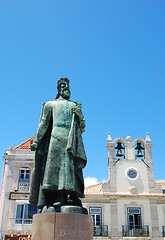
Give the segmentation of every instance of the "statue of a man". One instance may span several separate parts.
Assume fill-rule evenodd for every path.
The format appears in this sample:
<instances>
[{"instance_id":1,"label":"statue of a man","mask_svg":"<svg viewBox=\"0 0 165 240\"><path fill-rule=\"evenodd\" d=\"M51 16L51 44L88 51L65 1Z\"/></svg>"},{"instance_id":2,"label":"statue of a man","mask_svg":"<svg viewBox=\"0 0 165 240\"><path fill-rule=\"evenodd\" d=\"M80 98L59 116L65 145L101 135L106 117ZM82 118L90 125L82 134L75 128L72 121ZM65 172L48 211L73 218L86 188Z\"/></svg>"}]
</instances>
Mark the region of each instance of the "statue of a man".
<instances>
[{"instance_id":1,"label":"statue of a man","mask_svg":"<svg viewBox=\"0 0 165 240\"><path fill-rule=\"evenodd\" d=\"M59 78L57 87L58 91L57 97L54 100L46 102L43 106L39 125L35 140L31 146L31 150L35 151L35 164L32 179L30 198L30 204L37 204L38 208L45 210L53 207L56 211L60 211L60 206L69 204L79 206L81 206L80 198L84 197L84 181L82 171L86 164L86 156L82 139L82 133L85 129L85 121L81 111L81 104L69 100L70 94L69 80L66 78Z\"/></svg>"}]
</instances>

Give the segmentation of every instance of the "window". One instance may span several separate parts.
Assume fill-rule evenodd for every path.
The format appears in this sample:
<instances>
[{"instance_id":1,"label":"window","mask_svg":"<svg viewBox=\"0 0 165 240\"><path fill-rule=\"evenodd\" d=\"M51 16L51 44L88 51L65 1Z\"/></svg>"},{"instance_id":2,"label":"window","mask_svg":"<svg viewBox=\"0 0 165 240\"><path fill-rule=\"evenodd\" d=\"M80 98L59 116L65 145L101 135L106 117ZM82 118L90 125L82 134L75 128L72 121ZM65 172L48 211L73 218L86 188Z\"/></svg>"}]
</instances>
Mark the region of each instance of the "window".
<instances>
[{"instance_id":1,"label":"window","mask_svg":"<svg viewBox=\"0 0 165 240\"><path fill-rule=\"evenodd\" d=\"M18 187L18 191L24 192L28 192L29 191L30 183L30 174L31 172L29 168L21 168L19 171Z\"/></svg>"},{"instance_id":2,"label":"window","mask_svg":"<svg viewBox=\"0 0 165 240\"><path fill-rule=\"evenodd\" d=\"M21 168L19 171L19 182L29 182L30 180L30 169L28 168Z\"/></svg>"},{"instance_id":3,"label":"window","mask_svg":"<svg viewBox=\"0 0 165 240\"><path fill-rule=\"evenodd\" d=\"M93 225L97 226L95 225L101 225L102 219L102 211L101 207L90 207L89 210L89 212L93 219Z\"/></svg>"},{"instance_id":4,"label":"window","mask_svg":"<svg viewBox=\"0 0 165 240\"><path fill-rule=\"evenodd\" d=\"M136 229L137 227L137 229L141 228L141 210L140 208L132 207L130 208L128 208L128 225L130 230L132 229Z\"/></svg>"},{"instance_id":5,"label":"window","mask_svg":"<svg viewBox=\"0 0 165 240\"><path fill-rule=\"evenodd\" d=\"M32 220L33 214L37 213L37 207L36 205L26 204L19 204L17 205L16 214L16 221L14 221L18 224L31 224L32 222Z\"/></svg>"}]
</instances>

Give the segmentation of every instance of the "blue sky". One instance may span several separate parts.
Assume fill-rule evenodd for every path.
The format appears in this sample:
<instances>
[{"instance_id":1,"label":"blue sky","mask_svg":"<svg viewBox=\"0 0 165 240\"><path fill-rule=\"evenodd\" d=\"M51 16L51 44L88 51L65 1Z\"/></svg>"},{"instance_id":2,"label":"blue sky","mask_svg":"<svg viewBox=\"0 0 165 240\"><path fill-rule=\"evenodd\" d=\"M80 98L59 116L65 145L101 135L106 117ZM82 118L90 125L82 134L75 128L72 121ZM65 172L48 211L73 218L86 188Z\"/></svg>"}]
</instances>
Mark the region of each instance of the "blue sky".
<instances>
[{"instance_id":1,"label":"blue sky","mask_svg":"<svg viewBox=\"0 0 165 240\"><path fill-rule=\"evenodd\" d=\"M1 118L0 131L1 135L0 150L0 158L2 159L4 151L10 146L19 144L35 134L37 127L42 103L55 97L57 79L64 76L70 78L71 92L71 99L82 103L83 111L86 121L86 131L83 136L88 159L88 163L84 171L84 177L95 177L100 181L107 178L107 151L105 146L108 130L113 139L117 137L125 138L129 135L133 138L145 138L146 132L149 132L153 145L153 159L155 171L155 179L165 179L164 169L165 169L164 145L165 127L165 83L164 79L165 73L165 0L48 0L0 0L0 86ZM0 172L3 167L3 160L0 164Z\"/></svg>"}]
</instances>

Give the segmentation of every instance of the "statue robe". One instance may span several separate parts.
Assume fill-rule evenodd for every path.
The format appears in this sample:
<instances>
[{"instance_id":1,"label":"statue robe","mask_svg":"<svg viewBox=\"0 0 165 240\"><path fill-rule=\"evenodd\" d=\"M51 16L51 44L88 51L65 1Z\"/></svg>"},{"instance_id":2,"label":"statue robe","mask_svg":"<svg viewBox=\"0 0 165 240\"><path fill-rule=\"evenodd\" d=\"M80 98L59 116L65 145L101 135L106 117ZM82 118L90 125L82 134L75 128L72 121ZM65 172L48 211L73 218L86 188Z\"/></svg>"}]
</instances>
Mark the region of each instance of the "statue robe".
<instances>
[{"instance_id":1,"label":"statue robe","mask_svg":"<svg viewBox=\"0 0 165 240\"><path fill-rule=\"evenodd\" d=\"M75 192L78 197L84 197L84 181L82 171L86 164L86 156L83 143L81 131L79 123L79 119L77 115L73 113L72 108L76 107L76 103L68 100L62 99L55 99L55 100L47 102L43 107L41 118L36 137L36 141L39 145L38 149L36 150L35 157L34 169L32 179L31 189L30 196L30 203L39 205L37 206L42 208L45 204L45 197L44 192L48 191L53 192L60 190L64 190L70 192Z\"/></svg>"}]
</instances>

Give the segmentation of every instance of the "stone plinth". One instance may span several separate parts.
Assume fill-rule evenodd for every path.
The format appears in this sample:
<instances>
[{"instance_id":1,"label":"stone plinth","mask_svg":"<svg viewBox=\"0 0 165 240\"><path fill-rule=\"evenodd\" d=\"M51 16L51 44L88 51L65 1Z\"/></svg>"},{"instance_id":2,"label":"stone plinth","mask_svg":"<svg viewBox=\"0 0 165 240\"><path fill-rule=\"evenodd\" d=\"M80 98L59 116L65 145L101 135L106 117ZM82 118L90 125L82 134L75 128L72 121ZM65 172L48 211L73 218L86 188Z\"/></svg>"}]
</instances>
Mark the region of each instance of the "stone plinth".
<instances>
[{"instance_id":1,"label":"stone plinth","mask_svg":"<svg viewBox=\"0 0 165 240\"><path fill-rule=\"evenodd\" d=\"M58 213L39 213L41 214L36 214L33 216L32 233L32 240L44 240L42 239L49 240L93 240L93 225L92 221L91 216L84 214Z\"/></svg>"}]
</instances>

